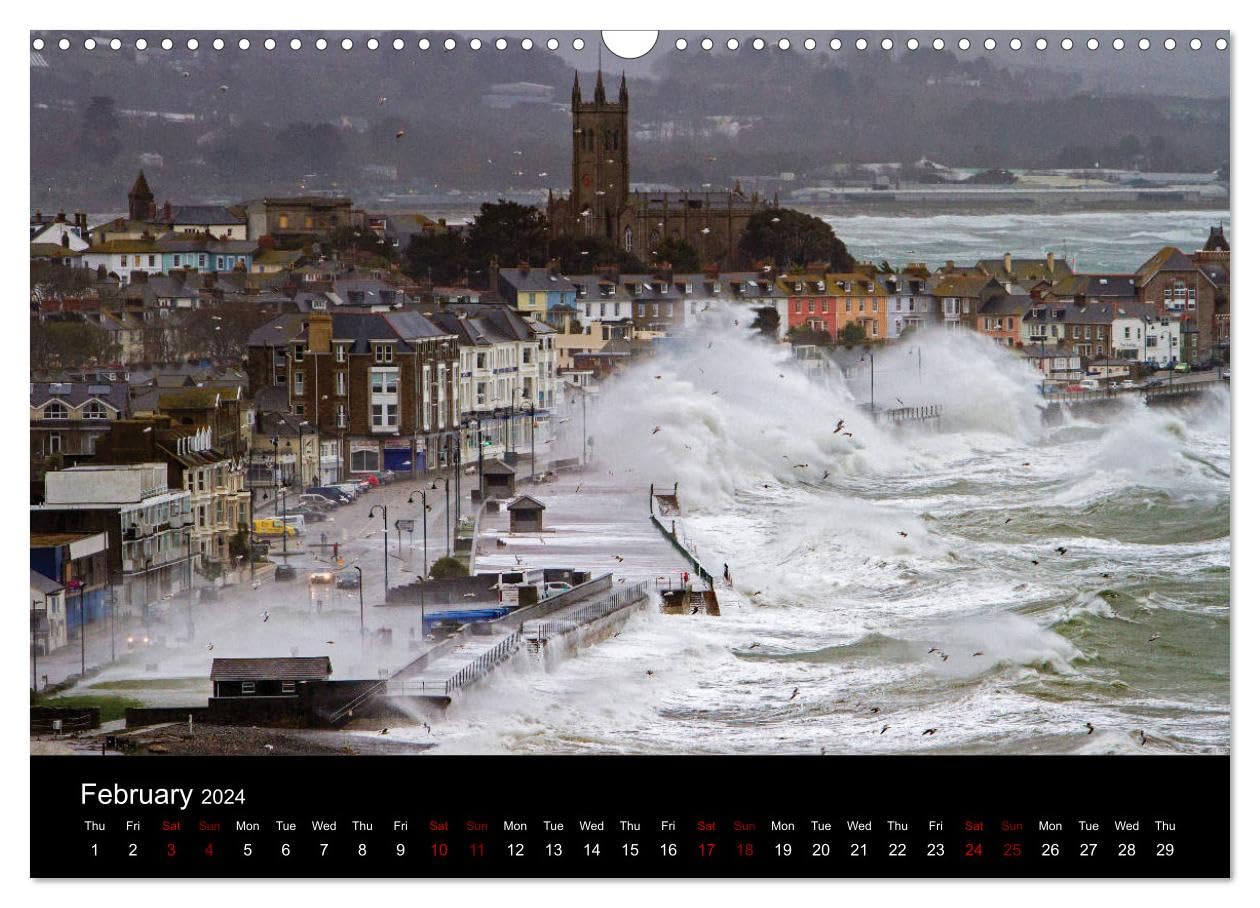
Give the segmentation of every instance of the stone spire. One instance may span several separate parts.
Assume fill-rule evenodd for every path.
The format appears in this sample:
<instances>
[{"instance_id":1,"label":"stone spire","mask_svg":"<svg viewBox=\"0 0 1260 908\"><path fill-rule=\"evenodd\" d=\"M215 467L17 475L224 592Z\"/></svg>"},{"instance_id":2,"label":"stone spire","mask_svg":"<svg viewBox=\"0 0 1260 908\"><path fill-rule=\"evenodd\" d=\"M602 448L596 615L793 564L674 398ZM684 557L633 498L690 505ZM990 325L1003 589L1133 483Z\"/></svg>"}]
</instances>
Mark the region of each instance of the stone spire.
<instances>
[{"instance_id":1,"label":"stone spire","mask_svg":"<svg viewBox=\"0 0 1260 908\"><path fill-rule=\"evenodd\" d=\"M575 69L574 79L572 91L572 103L575 107L582 102L581 91L579 77L577 70Z\"/></svg>"},{"instance_id":2,"label":"stone spire","mask_svg":"<svg viewBox=\"0 0 1260 908\"><path fill-rule=\"evenodd\" d=\"M623 105L623 106L628 104L628 91L624 69L623 71L620 82L619 95L619 104Z\"/></svg>"},{"instance_id":3,"label":"stone spire","mask_svg":"<svg viewBox=\"0 0 1260 908\"><path fill-rule=\"evenodd\" d=\"M602 75L602 68L598 73L595 89L594 98L595 103L601 105L606 103L606 98L604 85Z\"/></svg>"}]
</instances>

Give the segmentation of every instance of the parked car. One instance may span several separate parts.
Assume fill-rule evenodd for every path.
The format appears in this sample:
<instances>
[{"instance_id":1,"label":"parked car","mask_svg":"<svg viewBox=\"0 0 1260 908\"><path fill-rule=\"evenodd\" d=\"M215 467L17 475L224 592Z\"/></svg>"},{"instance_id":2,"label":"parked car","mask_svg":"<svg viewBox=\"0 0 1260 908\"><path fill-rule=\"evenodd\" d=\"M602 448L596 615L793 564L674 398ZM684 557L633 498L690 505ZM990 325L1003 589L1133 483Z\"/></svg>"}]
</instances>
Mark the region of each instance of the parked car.
<instances>
[{"instance_id":1,"label":"parked car","mask_svg":"<svg viewBox=\"0 0 1260 908\"><path fill-rule=\"evenodd\" d=\"M355 500L364 491L359 487L358 483L352 482L335 483L332 488L336 489L351 500Z\"/></svg>"},{"instance_id":2,"label":"parked car","mask_svg":"<svg viewBox=\"0 0 1260 908\"><path fill-rule=\"evenodd\" d=\"M363 480L371 487L378 487L381 485L381 481L377 475L368 473Z\"/></svg>"},{"instance_id":3,"label":"parked car","mask_svg":"<svg viewBox=\"0 0 1260 908\"><path fill-rule=\"evenodd\" d=\"M337 502L323 495L316 493L307 493L299 496L297 504L299 508L321 511L321 512L330 510L336 506Z\"/></svg>"},{"instance_id":4,"label":"parked car","mask_svg":"<svg viewBox=\"0 0 1260 908\"><path fill-rule=\"evenodd\" d=\"M360 579L358 571L345 571L337 575L335 587L339 589L358 589L360 585Z\"/></svg>"},{"instance_id":5,"label":"parked car","mask_svg":"<svg viewBox=\"0 0 1260 908\"><path fill-rule=\"evenodd\" d=\"M308 578L308 584L312 586L329 585L333 584L335 579L333 572L329 571L312 572Z\"/></svg>"},{"instance_id":6,"label":"parked car","mask_svg":"<svg viewBox=\"0 0 1260 908\"><path fill-rule=\"evenodd\" d=\"M276 567L275 572L275 579L278 581L290 581L296 578L296 570L293 566L286 564L281 564Z\"/></svg>"},{"instance_id":7,"label":"parked car","mask_svg":"<svg viewBox=\"0 0 1260 908\"><path fill-rule=\"evenodd\" d=\"M1179 362L1174 367L1174 371L1180 373L1188 373L1192 371L1192 365L1188 362Z\"/></svg>"},{"instance_id":8,"label":"parked car","mask_svg":"<svg viewBox=\"0 0 1260 908\"><path fill-rule=\"evenodd\" d=\"M289 516L299 516L303 517L304 521L309 524L324 522L328 521L329 517L325 511L316 507L304 507L300 508L291 509L287 512Z\"/></svg>"},{"instance_id":9,"label":"parked car","mask_svg":"<svg viewBox=\"0 0 1260 908\"><path fill-rule=\"evenodd\" d=\"M307 489L307 494L312 494L322 496L337 505L342 505L349 504L353 498L340 488L329 486L321 486L319 487L312 487Z\"/></svg>"},{"instance_id":10,"label":"parked car","mask_svg":"<svg viewBox=\"0 0 1260 908\"><path fill-rule=\"evenodd\" d=\"M1084 378L1079 383L1080 390L1093 391L1100 390L1102 387L1100 380L1096 378Z\"/></svg>"},{"instance_id":11,"label":"parked car","mask_svg":"<svg viewBox=\"0 0 1260 908\"><path fill-rule=\"evenodd\" d=\"M262 518L254 520L253 531L255 536L264 537L279 537L284 536L295 537L300 534L294 525L287 525L281 518Z\"/></svg>"},{"instance_id":12,"label":"parked car","mask_svg":"<svg viewBox=\"0 0 1260 908\"><path fill-rule=\"evenodd\" d=\"M391 470L384 470L373 474L379 479L381 483L391 483L397 478L397 474Z\"/></svg>"},{"instance_id":13,"label":"parked car","mask_svg":"<svg viewBox=\"0 0 1260 908\"><path fill-rule=\"evenodd\" d=\"M304 514L291 512L286 512L277 519L284 525L294 530L297 536L304 536L306 531L306 522Z\"/></svg>"},{"instance_id":14,"label":"parked car","mask_svg":"<svg viewBox=\"0 0 1260 908\"><path fill-rule=\"evenodd\" d=\"M554 582L549 582L544 585L543 598L548 598L571 590L573 586L565 582L556 581Z\"/></svg>"}]
</instances>

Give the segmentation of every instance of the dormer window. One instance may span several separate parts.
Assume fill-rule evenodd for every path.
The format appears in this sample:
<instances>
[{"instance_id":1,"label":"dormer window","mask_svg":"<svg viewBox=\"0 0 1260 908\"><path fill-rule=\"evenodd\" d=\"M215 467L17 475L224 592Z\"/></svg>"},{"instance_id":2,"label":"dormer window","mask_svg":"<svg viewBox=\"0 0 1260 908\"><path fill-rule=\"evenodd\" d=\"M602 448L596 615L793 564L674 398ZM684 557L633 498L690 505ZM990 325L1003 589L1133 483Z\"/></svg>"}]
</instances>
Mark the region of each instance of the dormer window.
<instances>
[{"instance_id":1,"label":"dormer window","mask_svg":"<svg viewBox=\"0 0 1260 908\"><path fill-rule=\"evenodd\" d=\"M394 359L394 352L392 344L374 344L374 362L381 364L385 364L392 363Z\"/></svg>"},{"instance_id":2,"label":"dormer window","mask_svg":"<svg viewBox=\"0 0 1260 908\"><path fill-rule=\"evenodd\" d=\"M344 363L346 360L346 344L334 344L334 351L335 361L339 363Z\"/></svg>"},{"instance_id":3,"label":"dormer window","mask_svg":"<svg viewBox=\"0 0 1260 908\"><path fill-rule=\"evenodd\" d=\"M302 362L304 354L305 348L304 344L293 344L293 358L295 362Z\"/></svg>"},{"instance_id":4,"label":"dormer window","mask_svg":"<svg viewBox=\"0 0 1260 908\"><path fill-rule=\"evenodd\" d=\"M684 294L692 294L694 289L693 284L688 282L684 284Z\"/></svg>"}]
</instances>

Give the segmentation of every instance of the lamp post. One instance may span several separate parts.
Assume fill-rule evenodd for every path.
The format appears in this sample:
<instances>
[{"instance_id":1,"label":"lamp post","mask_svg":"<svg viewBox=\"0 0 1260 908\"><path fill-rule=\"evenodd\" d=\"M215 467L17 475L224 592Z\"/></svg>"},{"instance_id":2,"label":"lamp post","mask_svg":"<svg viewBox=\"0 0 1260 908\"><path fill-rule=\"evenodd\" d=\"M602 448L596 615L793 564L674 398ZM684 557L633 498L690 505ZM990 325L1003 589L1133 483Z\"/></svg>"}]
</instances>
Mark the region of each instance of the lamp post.
<instances>
[{"instance_id":1,"label":"lamp post","mask_svg":"<svg viewBox=\"0 0 1260 908\"><path fill-rule=\"evenodd\" d=\"M351 566L358 573L358 591L360 611L360 637L362 642L365 633L364 614L363 588L362 569L356 565Z\"/></svg>"},{"instance_id":2,"label":"lamp post","mask_svg":"<svg viewBox=\"0 0 1260 908\"><path fill-rule=\"evenodd\" d=\"M461 501L462 497L461 484L462 462L462 445L463 439L462 432L457 431L454 462L455 488L455 524L458 531L461 514Z\"/></svg>"},{"instance_id":3,"label":"lamp post","mask_svg":"<svg viewBox=\"0 0 1260 908\"><path fill-rule=\"evenodd\" d=\"M368 514L369 519L373 518L377 510L381 511L382 515L384 530L383 557L384 561L384 588L387 601L388 589L388 509L386 505L380 504L373 505Z\"/></svg>"},{"instance_id":4,"label":"lamp post","mask_svg":"<svg viewBox=\"0 0 1260 908\"><path fill-rule=\"evenodd\" d=\"M584 468L587 464L587 413L586 415L587 394L586 387L578 385L581 390L582 408L582 441L581 464Z\"/></svg>"},{"instance_id":5,"label":"lamp post","mask_svg":"<svg viewBox=\"0 0 1260 908\"><path fill-rule=\"evenodd\" d=\"M307 421L303 421L298 425L299 438L297 472L299 489L306 489L304 463L305 459L304 436L308 427L311 435L317 435L318 430Z\"/></svg>"},{"instance_id":6,"label":"lamp post","mask_svg":"<svg viewBox=\"0 0 1260 908\"><path fill-rule=\"evenodd\" d=\"M537 475L536 462L535 431L535 415L536 409L535 404L531 401L529 405L530 450L531 466L531 476L536 480Z\"/></svg>"},{"instance_id":7,"label":"lamp post","mask_svg":"<svg viewBox=\"0 0 1260 908\"><path fill-rule=\"evenodd\" d=\"M470 417L468 422L477 424L478 478L478 493L479 501L484 495L484 448L482 436L482 425L480 417Z\"/></svg>"},{"instance_id":8,"label":"lamp post","mask_svg":"<svg viewBox=\"0 0 1260 908\"><path fill-rule=\"evenodd\" d=\"M450 476L443 477L445 489L445 516L444 514L446 537L446 556L450 557L451 551L450 512ZM436 478L432 483L430 490L436 491L437 487Z\"/></svg>"},{"instance_id":9,"label":"lamp post","mask_svg":"<svg viewBox=\"0 0 1260 908\"><path fill-rule=\"evenodd\" d=\"M428 577L427 542L427 514L429 510L427 503L427 490L412 490L408 499L408 504L414 504L414 494L419 493L422 497L422 521L423 533L422 537L423 551L423 572L422 577ZM432 488L436 489L436 483L435 481Z\"/></svg>"},{"instance_id":10,"label":"lamp post","mask_svg":"<svg viewBox=\"0 0 1260 908\"><path fill-rule=\"evenodd\" d=\"M874 359L874 353L872 348L867 346L862 357L863 360L868 360L870 365L870 402L869 407L873 419L875 412L875 382Z\"/></svg>"},{"instance_id":11,"label":"lamp post","mask_svg":"<svg viewBox=\"0 0 1260 908\"><path fill-rule=\"evenodd\" d=\"M270 438L273 445L273 515L275 514L276 498L280 484L279 477L280 470L278 457L279 439L279 435L275 435Z\"/></svg>"}]
</instances>

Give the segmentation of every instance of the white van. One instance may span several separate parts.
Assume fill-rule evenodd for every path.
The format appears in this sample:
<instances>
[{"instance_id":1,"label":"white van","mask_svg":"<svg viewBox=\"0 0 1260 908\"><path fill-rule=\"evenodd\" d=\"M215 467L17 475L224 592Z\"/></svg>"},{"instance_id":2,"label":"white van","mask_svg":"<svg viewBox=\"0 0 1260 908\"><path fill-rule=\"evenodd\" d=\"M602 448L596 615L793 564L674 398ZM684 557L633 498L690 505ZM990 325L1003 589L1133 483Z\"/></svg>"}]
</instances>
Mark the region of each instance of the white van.
<instances>
[{"instance_id":1,"label":"white van","mask_svg":"<svg viewBox=\"0 0 1260 908\"><path fill-rule=\"evenodd\" d=\"M279 519L283 521L287 526L292 527L298 536L304 536L306 532L305 515L291 515L282 515Z\"/></svg>"},{"instance_id":2,"label":"white van","mask_svg":"<svg viewBox=\"0 0 1260 908\"><path fill-rule=\"evenodd\" d=\"M1102 390L1102 385L1099 379L1095 378L1082 378L1078 384L1083 390L1090 391Z\"/></svg>"}]
</instances>

